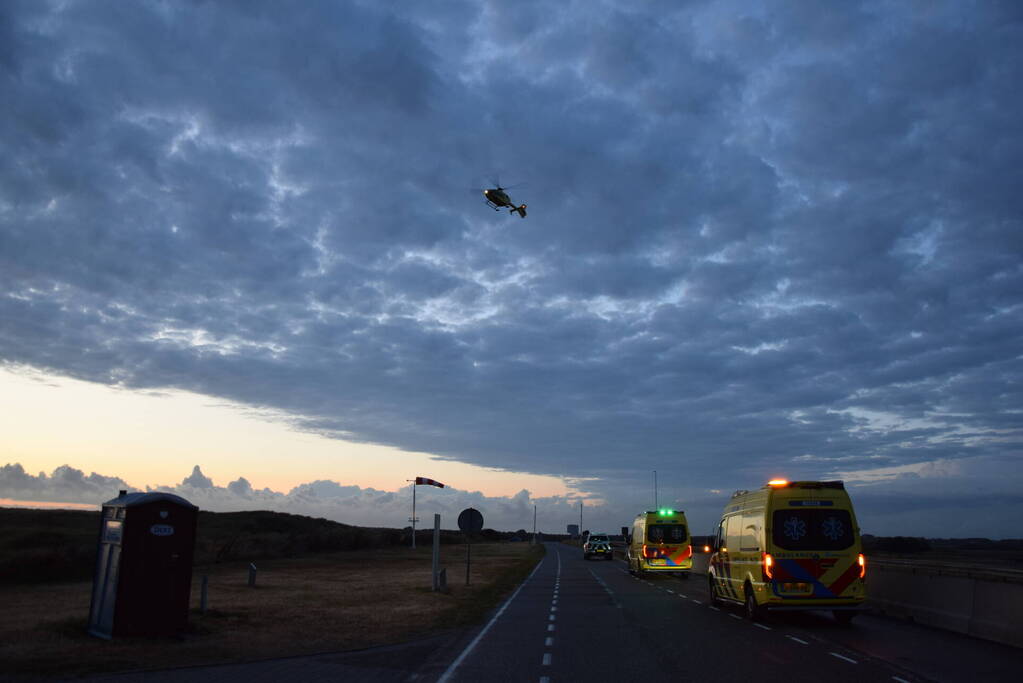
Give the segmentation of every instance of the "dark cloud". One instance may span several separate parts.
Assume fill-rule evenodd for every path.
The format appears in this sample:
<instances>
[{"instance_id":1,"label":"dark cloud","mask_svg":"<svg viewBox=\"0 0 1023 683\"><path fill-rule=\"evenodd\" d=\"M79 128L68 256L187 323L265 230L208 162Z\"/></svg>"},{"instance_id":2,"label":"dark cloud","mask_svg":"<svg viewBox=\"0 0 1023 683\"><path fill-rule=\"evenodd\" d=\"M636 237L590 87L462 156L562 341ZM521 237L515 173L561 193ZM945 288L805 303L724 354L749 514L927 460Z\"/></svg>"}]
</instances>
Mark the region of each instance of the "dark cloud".
<instances>
[{"instance_id":1,"label":"dark cloud","mask_svg":"<svg viewBox=\"0 0 1023 683\"><path fill-rule=\"evenodd\" d=\"M653 4L519 3L513 8L466 3L394 12L376 5L221 3L177 6L70 2L6 4L0 26L0 71L6 103L0 118L0 360L133 389L175 387L282 410L307 429L500 468L596 479L586 486L608 499L644 500L646 472L676 470L696 488L747 487L783 467L804 478L832 475L845 457L864 469L1020 453L1020 369L1023 213L1016 181L1023 157L1020 123L1023 27L1013 2L976 7L851 4L822 11L784 2L762 11L720 3ZM528 219L489 211L463 180L494 172L528 184L510 192L531 207Z\"/></svg>"}]
</instances>

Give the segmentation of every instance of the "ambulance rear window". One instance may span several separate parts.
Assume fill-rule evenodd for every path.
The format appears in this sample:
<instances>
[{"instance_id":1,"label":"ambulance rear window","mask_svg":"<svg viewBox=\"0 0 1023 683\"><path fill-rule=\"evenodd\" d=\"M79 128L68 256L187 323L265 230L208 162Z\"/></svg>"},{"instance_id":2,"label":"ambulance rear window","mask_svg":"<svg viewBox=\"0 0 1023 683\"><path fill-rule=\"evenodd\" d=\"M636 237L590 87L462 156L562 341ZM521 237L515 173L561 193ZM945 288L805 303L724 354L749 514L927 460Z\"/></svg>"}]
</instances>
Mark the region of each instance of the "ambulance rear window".
<instances>
[{"instance_id":1,"label":"ambulance rear window","mask_svg":"<svg viewBox=\"0 0 1023 683\"><path fill-rule=\"evenodd\" d=\"M647 541L653 543L681 543L687 540L686 526L682 524L654 524L647 527Z\"/></svg>"},{"instance_id":2,"label":"ambulance rear window","mask_svg":"<svg viewBox=\"0 0 1023 683\"><path fill-rule=\"evenodd\" d=\"M776 510L773 516L772 537L775 546L788 550L839 550L847 548L853 544L854 538L851 516L847 510L800 509L802 510Z\"/></svg>"}]
</instances>

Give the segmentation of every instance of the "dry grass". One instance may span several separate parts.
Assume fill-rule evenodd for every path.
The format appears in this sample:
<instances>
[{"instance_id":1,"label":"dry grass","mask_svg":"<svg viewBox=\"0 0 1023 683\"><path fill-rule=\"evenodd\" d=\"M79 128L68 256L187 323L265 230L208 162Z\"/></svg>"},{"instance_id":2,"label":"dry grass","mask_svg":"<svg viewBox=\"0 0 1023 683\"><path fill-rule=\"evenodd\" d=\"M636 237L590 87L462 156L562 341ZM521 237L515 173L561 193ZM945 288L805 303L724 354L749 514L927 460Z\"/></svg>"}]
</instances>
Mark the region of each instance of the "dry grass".
<instances>
[{"instance_id":1,"label":"dry grass","mask_svg":"<svg viewBox=\"0 0 1023 683\"><path fill-rule=\"evenodd\" d=\"M260 562L256 588L247 587L247 562L209 567L209 609L206 616L192 610L189 633L180 638L124 638L105 641L85 634L92 582L0 587L0 659L4 664L2 676L23 677L85 674L95 672L259 659L318 652L348 650L405 641L476 621L531 570L543 549L515 543L473 545L471 586L465 587L464 546L442 546L442 565L448 568L449 595L430 591L431 549L390 548ZM199 605L200 567L193 576L193 606Z\"/></svg>"}]
</instances>

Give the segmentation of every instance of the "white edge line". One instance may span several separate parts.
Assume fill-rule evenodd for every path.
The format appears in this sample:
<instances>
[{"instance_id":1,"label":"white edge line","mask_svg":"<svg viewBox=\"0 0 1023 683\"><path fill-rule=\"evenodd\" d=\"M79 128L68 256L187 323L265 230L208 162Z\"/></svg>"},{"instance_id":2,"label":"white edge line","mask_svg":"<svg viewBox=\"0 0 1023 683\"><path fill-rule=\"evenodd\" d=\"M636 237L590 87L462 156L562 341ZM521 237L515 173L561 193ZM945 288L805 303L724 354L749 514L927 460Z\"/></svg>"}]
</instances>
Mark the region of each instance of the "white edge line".
<instances>
[{"instance_id":1,"label":"white edge line","mask_svg":"<svg viewBox=\"0 0 1023 683\"><path fill-rule=\"evenodd\" d=\"M773 630L771 627L758 623L754 623L754 626L758 627L762 629L770 631Z\"/></svg>"},{"instance_id":2,"label":"white edge line","mask_svg":"<svg viewBox=\"0 0 1023 683\"><path fill-rule=\"evenodd\" d=\"M892 676L893 680L897 681L900 683L911 683L905 679L901 678L897 676Z\"/></svg>"},{"instance_id":3,"label":"white edge line","mask_svg":"<svg viewBox=\"0 0 1023 683\"><path fill-rule=\"evenodd\" d=\"M787 638L804 645L808 645L809 643L808 642L794 636L788 635L786 635Z\"/></svg>"},{"instance_id":4,"label":"white edge line","mask_svg":"<svg viewBox=\"0 0 1023 683\"><path fill-rule=\"evenodd\" d=\"M532 578L544 562L541 560L526 579L505 602L498 611L481 631L470 643L437 681L437 683L444 683L449 680L458 667L478 643L518 594L521 590Z\"/></svg>"},{"instance_id":5,"label":"white edge line","mask_svg":"<svg viewBox=\"0 0 1023 683\"><path fill-rule=\"evenodd\" d=\"M837 653L833 652L829 652L830 655L848 662L853 664L857 664L857 661L849 658Z\"/></svg>"}]
</instances>

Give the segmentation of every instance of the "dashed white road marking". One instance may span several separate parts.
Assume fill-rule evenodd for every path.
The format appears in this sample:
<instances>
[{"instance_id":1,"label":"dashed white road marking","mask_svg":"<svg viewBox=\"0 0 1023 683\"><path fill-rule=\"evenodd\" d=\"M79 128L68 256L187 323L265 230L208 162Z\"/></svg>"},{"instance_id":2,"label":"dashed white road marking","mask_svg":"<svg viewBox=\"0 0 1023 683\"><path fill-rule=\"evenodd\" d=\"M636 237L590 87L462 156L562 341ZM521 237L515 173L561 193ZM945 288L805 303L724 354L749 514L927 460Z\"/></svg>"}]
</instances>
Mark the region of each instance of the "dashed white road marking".
<instances>
[{"instance_id":1,"label":"dashed white road marking","mask_svg":"<svg viewBox=\"0 0 1023 683\"><path fill-rule=\"evenodd\" d=\"M700 600L694 599L692 599L692 603L693 602L697 604L702 604Z\"/></svg>"},{"instance_id":2,"label":"dashed white road marking","mask_svg":"<svg viewBox=\"0 0 1023 683\"><path fill-rule=\"evenodd\" d=\"M679 597L683 599L688 599L688 595L678 594L678 598Z\"/></svg>"},{"instance_id":3,"label":"dashed white road marking","mask_svg":"<svg viewBox=\"0 0 1023 683\"><path fill-rule=\"evenodd\" d=\"M550 666L551 664L551 657L552 657L551 653L547 652L548 653L544 653L542 663L543 666Z\"/></svg>"},{"instance_id":4,"label":"dashed white road marking","mask_svg":"<svg viewBox=\"0 0 1023 683\"><path fill-rule=\"evenodd\" d=\"M547 629L549 633L555 631L555 627L556 628L554 624L549 624Z\"/></svg>"},{"instance_id":5,"label":"dashed white road marking","mask_svg":"<svg viewBox=\"0 0 1023 683\"><path fill-rule=\"evenodd\" d=\"M904 679L897 676L893 676L892 679L900 683L910 683L910 682Z\"/></svg>"},{"instance_id":6,"label":"dashed white road marking","mask_svg":"<svg viewBox=\"0 0 1023 683\"><path fill-rule=\"evenodd\" d=\"M675 594L674 591L670 590L671 589L666 589L666 591L670 594Z\"/></svg>"},{"instance_id":7,"label":"dashed white road marking","mask_svg":"<svg viewBox=\"0 0 1023 683\"><path fill-rule=\"evenodd\" d=\"M437 683L446 683L464 660L489 630L515 598L521 590L533 577L544 562L541 560L530 574L510 596L487 624L462 652L438 680ZM558 555L560 565L560 552Z\"/></svg>"},{"instance_id":8,"label":"dashed white road marking","mask_svg":"<svg viewBox=\"0 0 1023 683\"><path fill-rule=\"evenodd\" d=\"M786 635L787 638L792 640L803 645L808 645L808 642L794 636L790 635Z\"/></svg>"},{"instance_id":9,"label":"dashed white road marking","mask_svg":"<svg viewBox=\"0 0 1023 683\"><path fill-rule=\"evenodd\" d=\"M550 681L549 677L545 676L541 677L540 676L539 683L550 683Z\"/></svg>"},{"instance_id":10,"label":"dashed white road marking","mask_svg":"<svg viewBox=\"0 0 1023 683\"><path fill-rule=\"evenodd\" d=\"M550 610L552 613L557 611L557 607L556 606L552 606L550 609Z\"/></svg>"},{"instance_id":11,"label":"dashed white road marking","mask_svg":"<svg viewBox=\"0 0 1023 683\"><path fill-rule=\"evenodd\" d=\"M547 637L545 640L545 647L551 647L553 644L553 637Z\"/></svg>"},{"instance_id":12,"label":"dashed white road marking","mask_svg":"<svg viewBox=\"0 0 1023 683\"><path fill-rule=\"evenodd\" d=\"M763 624L758 623L754 623L754 627L755 626L764 630L768 630L769 631L773 630L772 628Z\"/></svg>"},{"instance_id":13,"label":"dashed white road marking","mask_svg":"<svg viewBox=\"0 0 1023 683\"><path fill-rule=\"evenodd\" d=\"M849 658L837 653L833 652L829 652L830 655L845 661L853 664L857 664L857 661Z\"/></svg>"},{"instance_id":14,"label":"dashed white road marking","mask_svg":"<svg viewBox=\"0 0 1023 683\"><path fill-rule=\"evenodd\" d=\"M552 622L556 620L556 615L554 614L550 614L549 617L549 621L553 621Z\"/></svg>"},{"instance_id":15,"label":"dashed white road marking","mask_svg":"<svg viewBox=\"0 0 1023 683\"><path fill-rule=\"evenodd\" d=\"M738 620L742 620L742 617L738 615L730 613L729 614L730 617Z\"/></svg>"},{"instance_id":16,"label":"dashed white road marking","mask_svg":"<svg viewBox=\"0 0 1023 683\"><path fill-rule=\"evenodd\" d=\"M720 608L714 606L710 606L710 610L711 609L715 611L721 611Z\"/></svg>"}]
</instances>

